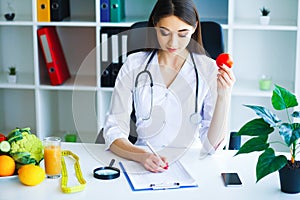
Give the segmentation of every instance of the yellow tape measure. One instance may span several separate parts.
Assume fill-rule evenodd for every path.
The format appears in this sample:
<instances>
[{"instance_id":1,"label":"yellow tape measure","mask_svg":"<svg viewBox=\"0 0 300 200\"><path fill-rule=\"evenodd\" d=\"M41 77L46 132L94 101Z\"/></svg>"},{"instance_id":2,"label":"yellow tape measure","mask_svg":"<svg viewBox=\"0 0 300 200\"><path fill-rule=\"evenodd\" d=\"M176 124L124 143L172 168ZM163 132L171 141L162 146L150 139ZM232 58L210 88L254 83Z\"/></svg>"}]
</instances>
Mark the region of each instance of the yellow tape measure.
<instances>
[{"instance_id":1,"label":"yellow tape measure","mask_svg":"<svg viewBox=\"0 0 300 200\"><path fill-rule=\"evenodd\" d=\"M64 193L70 193L79 192L84 190L86 186L86 182L82 175L82 174L79 162L79 157L70 151L69 150L66 150L62 151L62 161L61 159L62 167L62 175L61 184L61 188ZM74 167L77 179L80 184L80 185L69 187L67 187L68 179L68 175L66 165L64 158L64 156L71 156L75 160Z\"/></svg>"}]
</instances>

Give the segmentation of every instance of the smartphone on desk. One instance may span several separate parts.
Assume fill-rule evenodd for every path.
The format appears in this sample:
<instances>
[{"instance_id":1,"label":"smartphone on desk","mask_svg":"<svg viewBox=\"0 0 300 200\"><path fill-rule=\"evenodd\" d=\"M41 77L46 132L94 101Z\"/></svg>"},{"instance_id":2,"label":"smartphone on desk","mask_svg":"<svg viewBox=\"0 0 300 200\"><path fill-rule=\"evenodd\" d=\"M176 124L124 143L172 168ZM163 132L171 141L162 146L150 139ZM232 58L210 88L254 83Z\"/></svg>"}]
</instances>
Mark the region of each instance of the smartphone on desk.
<instances>
[{"instance_id":1,"label":"smartphone on desk","mask_svg":"<svg viewBox=\"0 0 300 200\"><path fill-rule=\"evenodd\" d=\"M233 186L241 186L242 184L242 183L237 173L221 173L222 178L226 187Z\"/></svg>"}]
</instances>

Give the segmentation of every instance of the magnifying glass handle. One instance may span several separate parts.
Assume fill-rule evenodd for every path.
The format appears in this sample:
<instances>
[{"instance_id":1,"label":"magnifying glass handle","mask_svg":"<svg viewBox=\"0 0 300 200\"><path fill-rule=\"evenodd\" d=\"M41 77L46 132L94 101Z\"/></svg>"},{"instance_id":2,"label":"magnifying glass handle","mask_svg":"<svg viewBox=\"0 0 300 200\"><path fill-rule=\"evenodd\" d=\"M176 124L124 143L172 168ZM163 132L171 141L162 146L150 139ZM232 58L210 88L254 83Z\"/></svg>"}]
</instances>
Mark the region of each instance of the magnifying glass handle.
<instances>
[{"instance_id":1,"label":"magnifying glass handle","mask_svg":"<svg viewBox=\"0 0 300 200\"><path fill-rule=\"evenodd\" d=\"M112 159L110 162L109 167L112 167L115 162L115 159Z\"/></svg>"}]
</instances>

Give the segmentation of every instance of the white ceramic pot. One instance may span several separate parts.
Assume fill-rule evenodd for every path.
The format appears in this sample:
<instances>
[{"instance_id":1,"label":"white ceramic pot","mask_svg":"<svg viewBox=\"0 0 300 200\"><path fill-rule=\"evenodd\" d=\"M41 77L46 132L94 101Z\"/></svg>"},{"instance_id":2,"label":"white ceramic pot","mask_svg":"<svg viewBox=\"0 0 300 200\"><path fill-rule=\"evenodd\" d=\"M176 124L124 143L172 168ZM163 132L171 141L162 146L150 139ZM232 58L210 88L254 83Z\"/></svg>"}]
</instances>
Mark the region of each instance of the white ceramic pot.
<instances>
[{"instance_id":1,"label":"white ceramic pot","mask_svg":"<svg viewBox=\"0 0 300 200\"><path fill-rule=\"evenodd\" d=\"M260 16L260 24L264 25L268 25L270 21L270 16Z\"/></svg>"},{"instance_id":2,"label":"white ceramic pot","mask_svg":"<svg viewBox=\"0 0 300 200\"><path fill-rule=\"evenodd\" d=\"M17 79L17 76L15 75L8 75L8 82L11 83L16 83Z\"/></svg>"}]
</instances>

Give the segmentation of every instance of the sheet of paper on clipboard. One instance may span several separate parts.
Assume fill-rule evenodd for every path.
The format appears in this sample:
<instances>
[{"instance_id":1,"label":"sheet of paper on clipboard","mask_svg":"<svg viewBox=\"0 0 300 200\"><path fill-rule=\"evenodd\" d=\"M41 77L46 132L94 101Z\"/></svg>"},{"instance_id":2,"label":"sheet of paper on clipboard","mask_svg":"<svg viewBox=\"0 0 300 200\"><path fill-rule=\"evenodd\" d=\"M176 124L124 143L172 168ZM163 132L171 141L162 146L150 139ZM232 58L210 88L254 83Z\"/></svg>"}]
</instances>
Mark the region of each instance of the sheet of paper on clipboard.
<instances>
[{"instance_id":1,"label":"sheet of paper on clipboard","mask_svg":"<svg viewBox=\"0 0 300 200\"><path fill-rule=\"evenodd\" d=\"M194 187L198 187L198 186L194 178L192 177L181 163L180 161L176 161L169 166L168 170L160 173L153 173L146 170L139 164L133 161L123 161L125 162L120 162L120 166L130 186L133 191L154 190L170 189L174 189Z\"/></svg>"}]
</instances>

